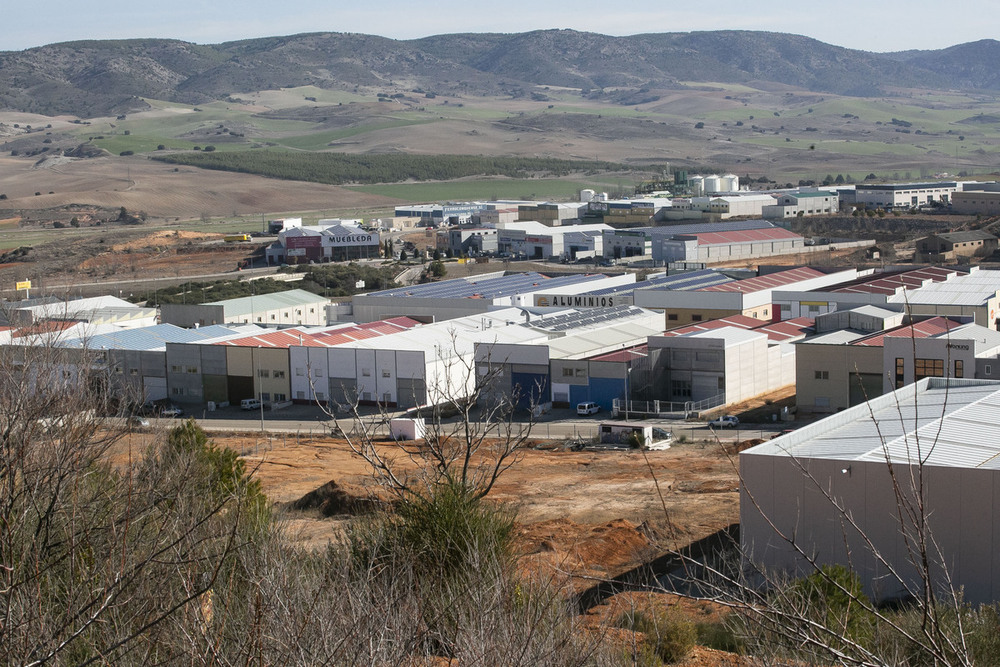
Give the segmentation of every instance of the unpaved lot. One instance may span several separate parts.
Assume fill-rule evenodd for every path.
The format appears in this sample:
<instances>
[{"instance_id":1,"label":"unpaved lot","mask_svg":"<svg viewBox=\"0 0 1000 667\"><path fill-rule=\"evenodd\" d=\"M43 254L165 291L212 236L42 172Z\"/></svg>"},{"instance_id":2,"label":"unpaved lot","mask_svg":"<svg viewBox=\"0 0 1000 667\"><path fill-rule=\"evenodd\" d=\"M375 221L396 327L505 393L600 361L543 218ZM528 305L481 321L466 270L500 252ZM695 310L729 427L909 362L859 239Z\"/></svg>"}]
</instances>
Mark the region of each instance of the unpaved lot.
<instances>
[{"instance_id":1,"label":"unpaved lot","mask_svg":"<svg viewBox=\"0 0 1000 667\"><path fill-rule=\"evenodd\" d=\"M738 477L734 463L717 444L681 444L662 452L612 451L602 452L526 449L520 462L501 477L490 497L517 507L521 550L526 565L597 577L613 576L647 560L667 547L681 547L738 521ZM275 504L280 508L331 481L359 496L372 493L376 484L365 461L352 452L344 440L316 437L246 435L213 435L217 442L241 451ZM346 516L323 517L319 512L287 511L289 537L308 548L318 548L339 539ZM590 585L581 579L577 588Z\"/></svg>"}]
</instances>

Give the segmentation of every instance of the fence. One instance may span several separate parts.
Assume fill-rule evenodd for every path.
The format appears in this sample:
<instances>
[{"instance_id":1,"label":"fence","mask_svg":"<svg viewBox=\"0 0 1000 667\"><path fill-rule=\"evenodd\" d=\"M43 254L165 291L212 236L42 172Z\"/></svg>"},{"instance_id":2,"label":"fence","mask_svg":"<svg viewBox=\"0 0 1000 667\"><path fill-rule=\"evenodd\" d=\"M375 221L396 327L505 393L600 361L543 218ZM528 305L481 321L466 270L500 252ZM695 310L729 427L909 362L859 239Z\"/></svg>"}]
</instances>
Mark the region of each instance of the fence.
<instances>
[{"instance_id":1,"label":"fence","mask_svg":"<svg viewBox=\"0 0 1000 667\"><path fill-rule=\"evenodd\" d=\"M614 416L637 417L643 418L647 417L670 418L682 419L691 416L700 416L701 412L726 404L725 393L721 393L714 396L698 401L675 402L665 401L642 401L614 399L612 408Z\"/></svg>"}]
</instances>

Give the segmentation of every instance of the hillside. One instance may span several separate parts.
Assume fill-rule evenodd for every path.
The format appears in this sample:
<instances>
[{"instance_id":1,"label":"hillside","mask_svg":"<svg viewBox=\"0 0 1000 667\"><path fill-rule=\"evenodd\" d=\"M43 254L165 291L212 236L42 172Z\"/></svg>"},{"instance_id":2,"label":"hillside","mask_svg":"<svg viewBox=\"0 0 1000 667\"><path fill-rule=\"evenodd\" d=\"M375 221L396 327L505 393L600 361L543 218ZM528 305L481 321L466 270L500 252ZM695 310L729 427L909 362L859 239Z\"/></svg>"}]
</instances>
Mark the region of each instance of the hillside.
<instances>
[{"instance_id":1,"label":"hillside","mask_svg":"<svg viewBox=\"0 0 1000 667\"><path fill-rule=\"evenodd\" d=\"M566 30L547 30L516 34L455 34L403 41L362 34L314 33L205 45L162 39L66 42L22 51L0 53L0 108L48 115L69 114L85 118L147 109L145 98L196 105L252 91L308 86L331 90L378 89L388 93L424 91L440 94L529 96L534 85L579 88L585 94L616 96L627 105L650 90L676 89L694 82L767 82L827 93L861 96L882 95L891 87L991 90L1000 89L1000 75L986 64L996 61L1000 43L989 40L933 51L881 54L841 48L801 36L766 32L732 31L651 34L617 37Z\"/></svg>"}]
</instances>

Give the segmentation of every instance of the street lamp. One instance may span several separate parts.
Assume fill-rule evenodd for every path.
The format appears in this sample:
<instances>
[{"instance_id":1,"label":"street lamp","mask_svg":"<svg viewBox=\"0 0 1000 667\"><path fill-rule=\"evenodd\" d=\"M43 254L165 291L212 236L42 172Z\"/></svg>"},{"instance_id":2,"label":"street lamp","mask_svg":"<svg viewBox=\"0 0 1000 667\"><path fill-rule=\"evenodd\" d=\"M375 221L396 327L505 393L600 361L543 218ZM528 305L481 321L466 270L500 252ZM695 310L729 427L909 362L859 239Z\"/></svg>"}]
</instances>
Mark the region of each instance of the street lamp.
<instances>
[{"instance_id":1,"label":"street lamp","mask_svg":"<svg viewBox=\"0 0 1000 667\"><path fill-rule=\"evenodd\" d=\"M627 373L625 387L625 418L627 422L629 418L629 405L630 383L630 378L632 370L633 370L630 364L627 368Z\"/></svg>"},{"instance_id":2,"label":"street lamp","mask_svg":"<svg viewBox=\"0 0 1000 667\"><path fill-rule=\"evenodd\" d=\"M264 431L264 413L262 397L262 379L260 375L260 355L262 346L258 345L255 360L255 381L258 387L257 396L260 412L260 429L263 434Z\"/></svg>"}]
</instances>

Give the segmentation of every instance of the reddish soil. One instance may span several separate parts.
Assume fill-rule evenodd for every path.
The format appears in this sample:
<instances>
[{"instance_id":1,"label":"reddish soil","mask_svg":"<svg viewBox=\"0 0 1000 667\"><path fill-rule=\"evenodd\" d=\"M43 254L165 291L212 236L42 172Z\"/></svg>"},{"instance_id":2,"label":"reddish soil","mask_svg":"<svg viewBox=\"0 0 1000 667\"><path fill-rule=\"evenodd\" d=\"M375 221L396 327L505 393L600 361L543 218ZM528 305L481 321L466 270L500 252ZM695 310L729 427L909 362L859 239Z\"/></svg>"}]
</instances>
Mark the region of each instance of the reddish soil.
<instances>
[{"instance_id":1,"label":"reddish soil","mask_svg":"<svg viewBox=\"0 0 1000 667\"><path fill-rule=\"evenodd\" d=\"M517 542L521 554L519 565L527 573L545 578L570 592L583 590L647 562L671 548L682 547L738 521L738 476L731 459L717 445L683 444L661 452L579 452L526 449L522 460L501 478L490 497L513 504L518 510ZM367 464L341 440L315 437L215 435L216 441L243 452L271 499L283 509L288 537L306 548L320 548L340 537L347 515L325 517L320 509L290 511L287 505L333 480L335 501L342 502L345 493L367 498L378 491ZM637 641L635 633L617 628L617 619L625 609L672 604L697 621L718 621L724 611L710 603L682 600L670 594L631 593L617 595L587 612L584 625L626 648ZM681 664L692 667L733 666L744 664L734 655L697 646L689 659Z\"/></svg>"}]
</instances>

